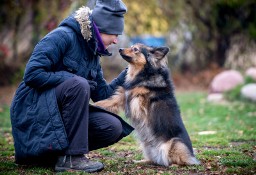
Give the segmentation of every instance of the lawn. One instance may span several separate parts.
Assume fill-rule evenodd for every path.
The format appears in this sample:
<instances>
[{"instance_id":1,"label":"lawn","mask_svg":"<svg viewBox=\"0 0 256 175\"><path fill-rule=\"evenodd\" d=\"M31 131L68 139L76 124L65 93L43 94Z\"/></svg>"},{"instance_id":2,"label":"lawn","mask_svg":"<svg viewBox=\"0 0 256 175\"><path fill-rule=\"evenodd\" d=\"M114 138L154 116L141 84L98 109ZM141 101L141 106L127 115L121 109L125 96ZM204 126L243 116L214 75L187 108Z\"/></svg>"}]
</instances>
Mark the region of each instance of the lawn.
<instances>
[{"instance_id":1,"label":"lawn","mask_svg":"<svg viewBox=\"0 0 256 175\"><path fill-rule=\"evenodd\" d=\"M140 174L166 174L248 174L256 174L256 105L249 102L224 102L217 104L208 103L206 100L206 94L201 92L178 92L177 99L180 106L184 122L192 141L196 153L196 157L201 161L201 165L195 166L186 166L180 167L178 166L164 167L153 165L138 165L133 163L133 160L139 160L143 157L140 150L135 140L133 135L128 136L118 143L106 148L91 152L88 157L102 161L105 165L105 169L97 174L133 174L131 175ZM9 107L0 107L0 174L55 174L52 168L48 168L24 166L18 166L14 164L14 154L13 141L11 135L9 116ZM75 174L73 173L59 173L62 174Z\"/></svg>"}]
</instances>

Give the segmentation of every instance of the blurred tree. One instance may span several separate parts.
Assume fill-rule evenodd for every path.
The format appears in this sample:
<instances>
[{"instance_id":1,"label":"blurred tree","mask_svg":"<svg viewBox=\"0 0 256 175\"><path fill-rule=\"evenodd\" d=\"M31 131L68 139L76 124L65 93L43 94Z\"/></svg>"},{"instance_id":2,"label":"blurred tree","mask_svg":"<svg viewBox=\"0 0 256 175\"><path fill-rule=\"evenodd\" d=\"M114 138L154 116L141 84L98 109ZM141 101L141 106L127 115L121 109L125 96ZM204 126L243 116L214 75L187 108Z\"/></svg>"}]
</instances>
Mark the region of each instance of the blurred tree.
<instances>
[{"instance_id":1,"label":"blurred tree","mask_svg":"<svg viewBox=\"0 0 256 175\"><path fill-rule=\"evenodd\" d=\"M82 5L81 4L86 5L86 0L60 0L50 1L40 0L36 1L30 0L1 0L0 3L0 47L0 86L7 84L12 83L14 77L20 78L23 74L24 65L36 43L47 33L56 27L62 19L70 13L70 8L72 4Z\"/></svg>"},{"instance_id":2,"label":"blurred tree","mask_svg":"<svg viewBox=\"0 0 256 175\"><path fill-rule=\"evenodd\" d=\"M245 36L239 38L246 41L249 39L255 42L256 38L256 0L217 0L213 1L195 0L158 0L159 3L163 12L172 22L173 26L170 28L177 28L181 29L185 26L192 34L192 40L189 44L189 48L185 47L188 54L178 54L188 58L179 58L184 60L192 58L193 62L190 61L189 64L184 61L182 66L184 70L189 70L193 69L196 70L209 67L210 64L214 63L221 67L225 65L227 52L232 46L231 40L237 35L241 35ZM184 51L184 49L180 49L180 53Z\"/></svg>"},{"instance_id":3,"label":"blurred tree","mask_svg":"<svg viewBox=\"0 0 256 175\"><path fill-rule=\"evenodd\" d=\"M128 9L128 13L125 16L125 31L128 36L144 35L148 34L157 36L166 34L169 30L170 27L169 20L165 14L163 12L158 3L158 1L154 0L123 0L126 5Z\"/></svg>"},{"instance_id":4,"label":"blurred tree","mask_svg":"<svg viewBox=\"0 0 256 175\"><path fill-rule=\"evenodd\" d=\"M128 8L128 12L125 17L125 32L128 36L133 37L137 35L152 35L156 36L163 35L168 39L168 43L171 48L171 65L175 62L180 62L181 69L186 70L198 70L209 67L212 63L221 66L229 66L232 61L240 60L239 52L232 53L234 49L242 49L241 52L252 52L256 49L246 49L245 47L254 47L256 39L256 0L217 0L213 1L197 0L143 0L139 1L133 0L123 0ZM36 43L48 32L55 28L61 20L82 5L87 5L92 8L97 0L60 0L50 1L40 0L36 1L30 0L0 0L0 77L0 85L11 83L16 74L20 77L24 74L20 73L24 69L24 65ZM243 56L244 59L255 59L255 57L249 57ZM234 47L234 44L245 46ZM225 63L228 57L229 64Z\"/></svg>"},{"instance_id":5,"label":"blurred tree","mask_svg":"<svg viewBox=\"0 0 256 175\"><path fill-rule=\"evenodd\" d=\"M217 58L217 63L221 66L223 66L225 62L225 58L226 52L230 46L230 42L233 37L238 34L243 34L246 38L250 38L256 41L256 0L233 0L229 1L225 0L220 0L214 4L214 14L215 20L214 20L217 32L218 33L217 38L217 49L215 57Z\"/></svg>"}]
</instances>

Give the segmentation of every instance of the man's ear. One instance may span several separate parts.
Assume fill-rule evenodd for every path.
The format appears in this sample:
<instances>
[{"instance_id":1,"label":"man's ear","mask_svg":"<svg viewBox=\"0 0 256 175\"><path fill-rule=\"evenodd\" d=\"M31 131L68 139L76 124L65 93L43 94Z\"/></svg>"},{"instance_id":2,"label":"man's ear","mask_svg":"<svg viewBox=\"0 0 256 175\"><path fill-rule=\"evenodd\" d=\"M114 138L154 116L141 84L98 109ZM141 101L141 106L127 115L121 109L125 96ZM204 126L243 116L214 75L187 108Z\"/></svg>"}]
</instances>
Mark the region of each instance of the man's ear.
<instances>
[{"instance_id":1,"label":"man's ear","mask_svg":"<svg viewBox=\"0 0 256 175\"><path fill-rule=\"evenodd\" d=\"M157 59L161 59L166 56L166 55L169 51L170 49L167 47L158 47L154 49L154 54Z\"/></svg>"}]
</instances>

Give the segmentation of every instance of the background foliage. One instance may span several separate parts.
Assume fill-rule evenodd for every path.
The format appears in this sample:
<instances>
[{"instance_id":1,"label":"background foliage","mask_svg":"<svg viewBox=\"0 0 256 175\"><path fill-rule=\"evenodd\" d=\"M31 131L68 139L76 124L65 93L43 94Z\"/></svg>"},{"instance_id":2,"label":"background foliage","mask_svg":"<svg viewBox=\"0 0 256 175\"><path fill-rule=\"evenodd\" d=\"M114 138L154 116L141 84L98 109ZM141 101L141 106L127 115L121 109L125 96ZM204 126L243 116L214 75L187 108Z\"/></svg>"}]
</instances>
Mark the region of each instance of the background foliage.
<instances>
[{"instance_id":1,"label":"background foliage","mask_svg":"<svg viewBox=\"0 0 256 175\"><path fill-rule=\"evenodd\" d=\"M167 47L168 45L171 49L169 56L169 61L170 67L182 72L195 72L214 67L227 68L233 68L243 70L256 64L255 52L256 48L256 0L216 0L212 1L196 0L143 0L139 1L135 0L123 0L128 8L128 12L125 17L125 41L121 41L121 46L128 47L131 43L129 38L137 36L151 36L156 37L161 36L165 38ZM0 74L5 76L0 76L0 86L14 83L22 78L25 65L36 43L47 33L55 28L63 18L82 5L89 5L92 9L96 0L66 0L46 1L40 0L36 1L28 0L1 0L0 13ZM114 67L118 67L119 64Z\"/></svg>"}]
</instances>

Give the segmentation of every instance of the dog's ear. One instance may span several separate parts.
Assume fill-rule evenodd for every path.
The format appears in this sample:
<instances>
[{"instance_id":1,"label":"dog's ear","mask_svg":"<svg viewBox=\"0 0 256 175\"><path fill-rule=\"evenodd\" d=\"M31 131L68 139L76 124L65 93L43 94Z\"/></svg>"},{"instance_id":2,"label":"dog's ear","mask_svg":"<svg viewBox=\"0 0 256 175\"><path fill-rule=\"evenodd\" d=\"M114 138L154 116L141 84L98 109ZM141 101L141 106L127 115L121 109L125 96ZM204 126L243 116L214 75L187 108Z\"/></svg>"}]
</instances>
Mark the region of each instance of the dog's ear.
<instances>
[{"instance_id":1,"label":"dog's ear","mask_svg":"<svg viewBox=\"0 0 256 175\"><path fill-rule=\"evenodd\" d=\"M169 51L170 49L167 47L158 47L154 49L154 54L157 59L162 59L164 56L165 58L165 56Z\"/></svg>"}]
</instances>

